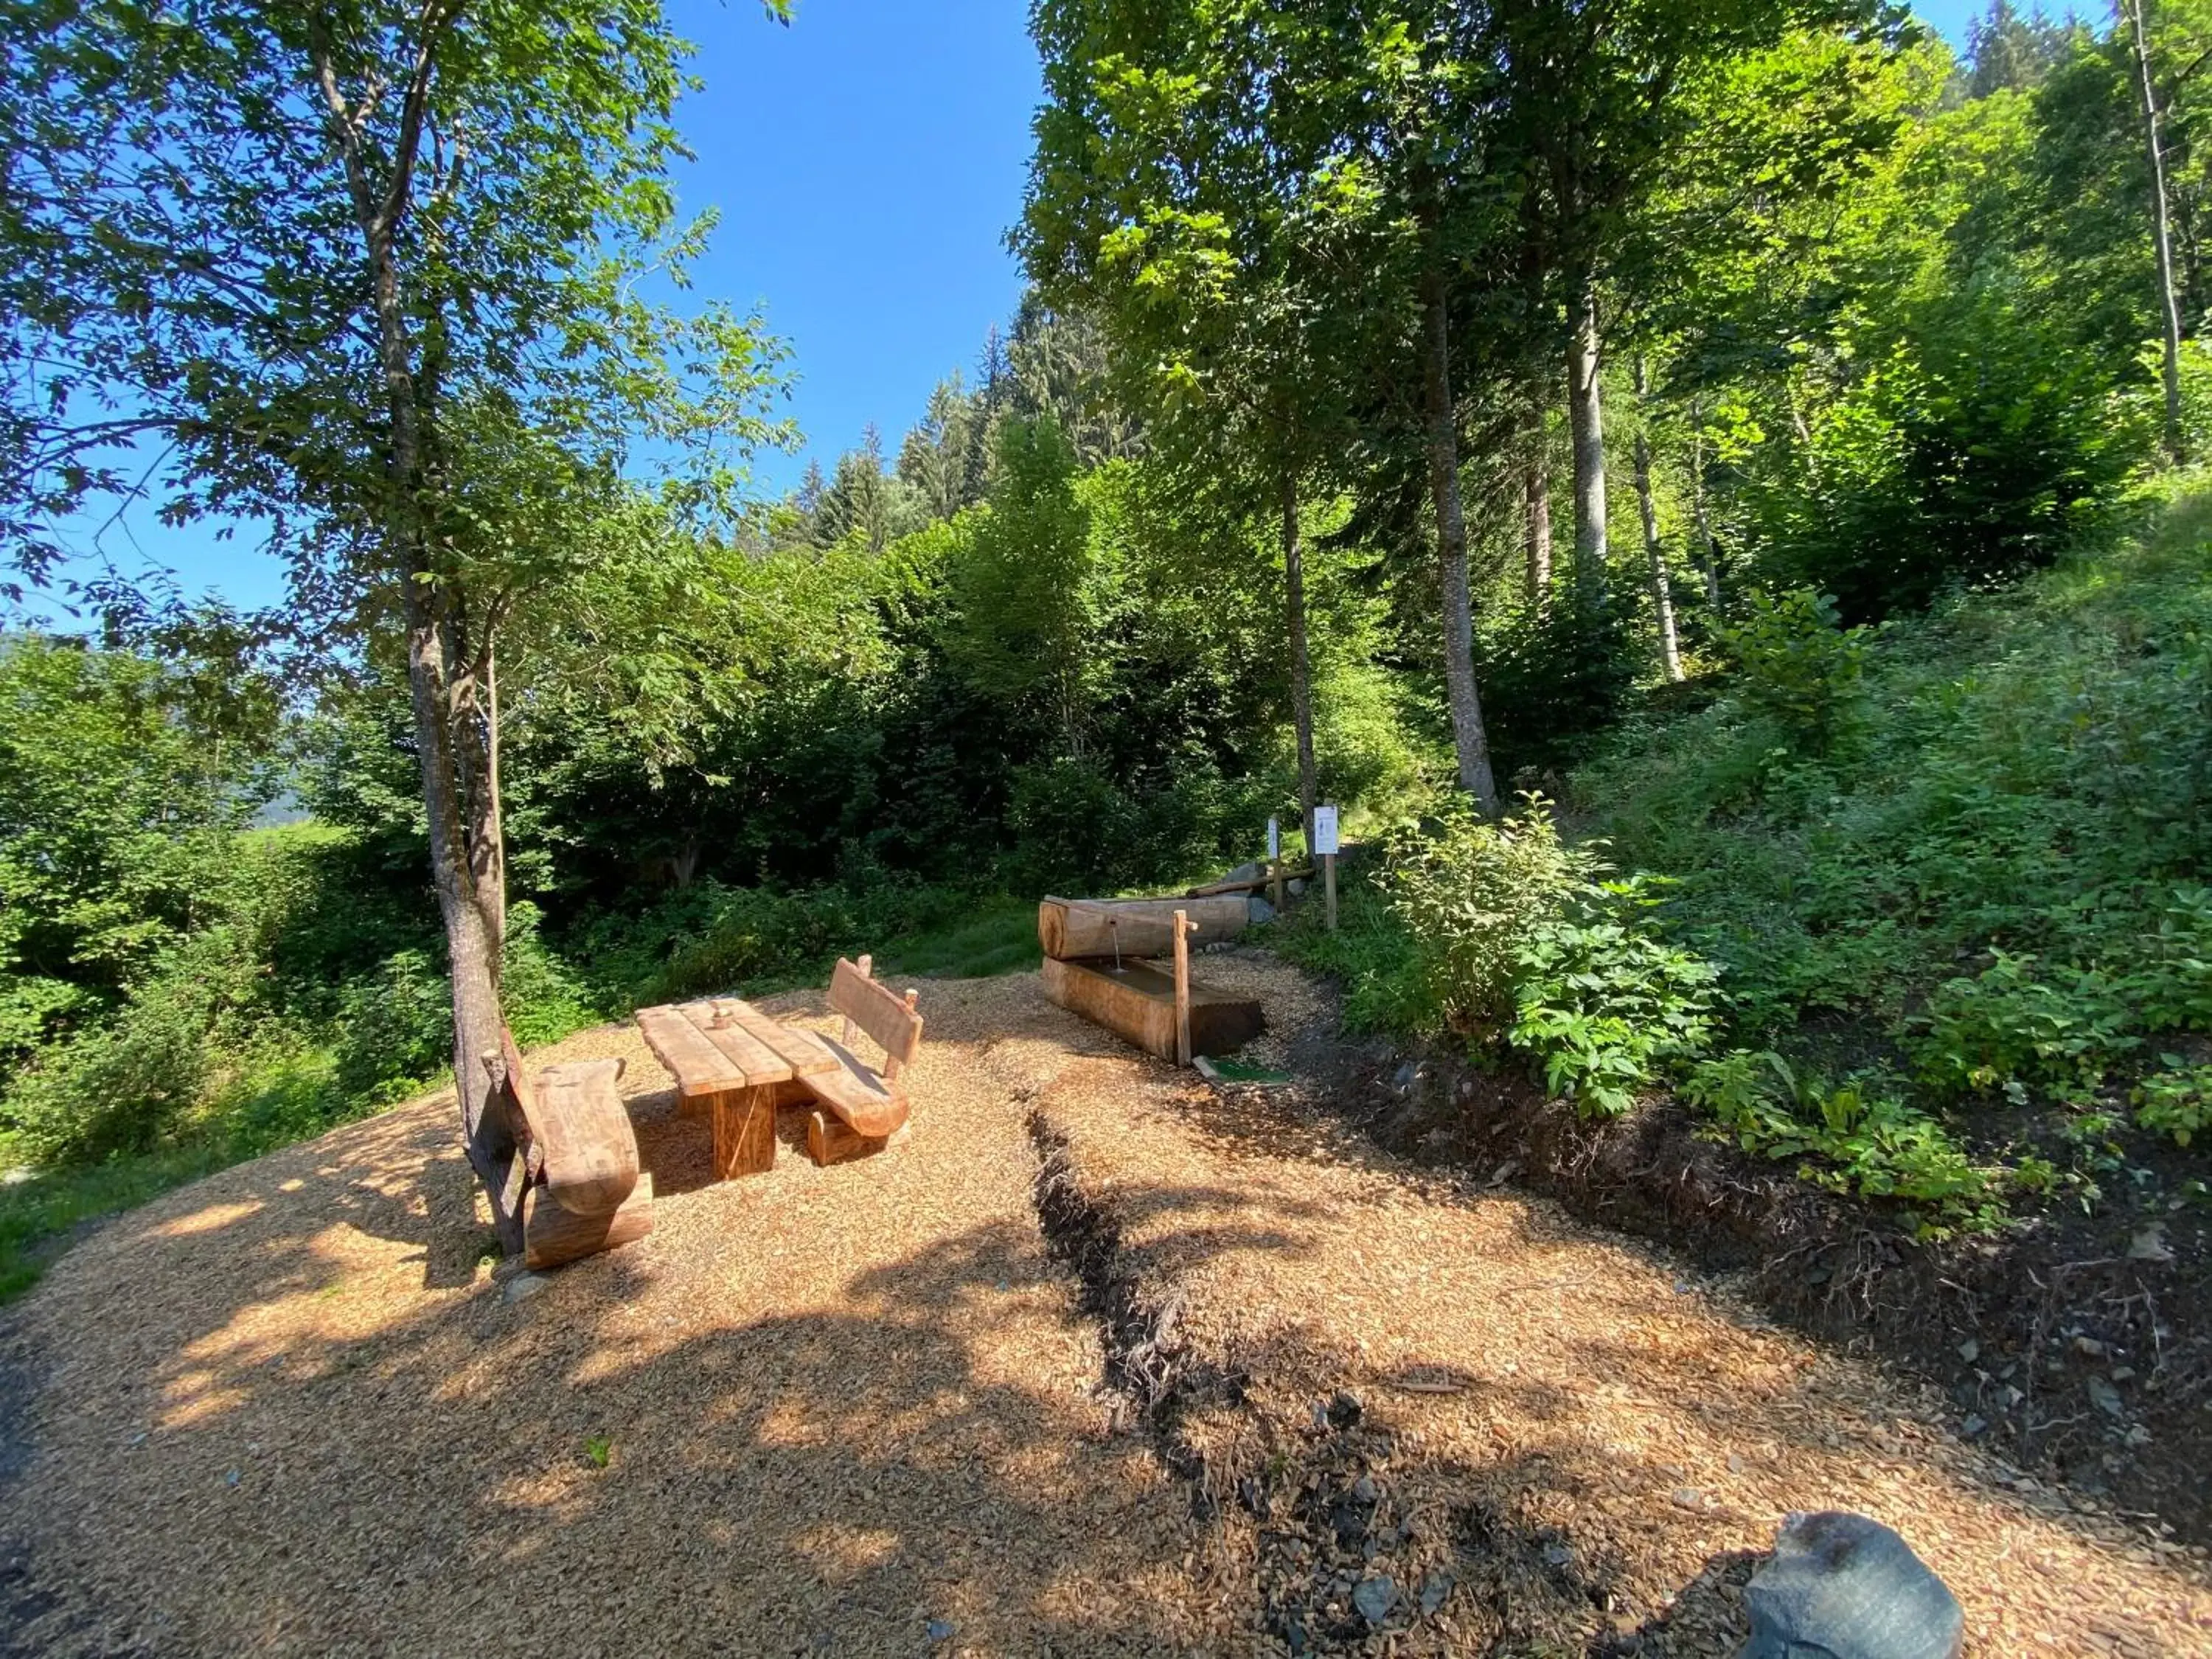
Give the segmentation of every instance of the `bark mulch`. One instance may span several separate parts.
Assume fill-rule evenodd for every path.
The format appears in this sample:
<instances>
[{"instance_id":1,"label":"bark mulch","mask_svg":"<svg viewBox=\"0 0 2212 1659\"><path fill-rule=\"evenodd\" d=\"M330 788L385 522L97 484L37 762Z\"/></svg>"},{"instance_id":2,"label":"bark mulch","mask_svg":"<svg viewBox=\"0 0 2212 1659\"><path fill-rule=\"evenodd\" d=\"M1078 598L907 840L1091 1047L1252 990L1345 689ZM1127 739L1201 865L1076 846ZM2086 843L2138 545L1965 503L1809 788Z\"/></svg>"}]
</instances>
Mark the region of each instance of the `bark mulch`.
<instances>
[{"instance_id":1,"label":"bark mulch","mask_svg":"<svg viewBox=\"0 0 2212 1659\"><path fill-rule=\"evenodd\" d=\"M513 1302L482 1255L490 1244L443 1098L431 1098L185 1188L102 1230L58 1262L0 1333L0 1373L15 1394L0 1443L0 1644L37 1654L459 1654L1728 1653L1741 1634L1740 1587L1786 1509L1850 1506L1896 1525L1960 1595L1973 1653L2212 1654L2212 1594L2188 1551L2020 1476L1943 1430L1939 1401L1766 1326L1715 1282L1528 1200L1417 1168L1352 1133L1298 1090L1214 1091L1044 1004L1036 975L927 986L915 1124L878 1158L819 1171L790 1139L770 1176L707 1185L704 1125L675 1115L665 1078L627 1030L580 1034L558 1055L621 1053L656 1192L656 1232ZM1328 1010L1291 969L1243 954L1208 957L1206 971L1266 1000L1279 1061Z\"/></svg>"}]
</instances>

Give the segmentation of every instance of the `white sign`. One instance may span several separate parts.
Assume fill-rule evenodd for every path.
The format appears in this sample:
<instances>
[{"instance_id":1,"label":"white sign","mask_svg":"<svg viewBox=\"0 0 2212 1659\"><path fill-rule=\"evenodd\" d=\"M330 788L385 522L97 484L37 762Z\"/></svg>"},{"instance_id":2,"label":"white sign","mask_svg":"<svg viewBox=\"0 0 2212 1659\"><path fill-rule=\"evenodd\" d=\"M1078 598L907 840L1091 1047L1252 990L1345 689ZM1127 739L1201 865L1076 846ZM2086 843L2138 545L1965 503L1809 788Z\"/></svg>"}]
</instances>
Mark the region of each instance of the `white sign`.
<instances>
[{"instance_id":1,"label":"white sign","mask_svg":"<svg viewBox=\"0 0 2212 1659\"><path fill-rule=\"evenodd\" d=\"M1271 860L1280 857L1280 840L1279 820L1272 816L1267 822L1267 842L1268 855Z\"/></svg>"},{"instance_id":2,"label":"white sign","mask_svg":"<svg viewBox=\"0 0 2212 1659\"><path fill-rule=\"evenodd\" d=\"M1339 851L1338 809L1334 805L1316 805L1314 816L1314 845L1312 850L1316 855L1335 855Z\"/></svg>"}]
</instances>

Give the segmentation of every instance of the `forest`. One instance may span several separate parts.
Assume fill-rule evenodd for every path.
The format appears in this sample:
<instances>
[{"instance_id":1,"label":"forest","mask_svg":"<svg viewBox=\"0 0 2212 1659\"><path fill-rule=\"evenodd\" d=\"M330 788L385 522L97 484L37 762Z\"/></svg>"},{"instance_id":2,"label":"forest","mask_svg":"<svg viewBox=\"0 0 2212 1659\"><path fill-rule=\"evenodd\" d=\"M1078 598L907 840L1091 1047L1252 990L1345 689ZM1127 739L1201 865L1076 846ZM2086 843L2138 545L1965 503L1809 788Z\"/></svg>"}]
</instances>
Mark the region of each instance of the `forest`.
<instances>
[{"instance_id":1,"label":"forest","mask_svg":"<svg viewBox=\"0 0 2212 1659\"><path fill-rule=\"evenodd\" d=\"M1038 896L1176 890L1259 853L1265 823L1340 803L1352 842L1340 932L1298 910L1262 937L1341 986L1353 1029L1461 1049L1595 1117L1671 1094L1738 1149L1942 1233L1997 1226L2022 1203L2092 1201L2155 1140L2185 1149L2212 1124L2212 496L2193 465L2212 443L2212 9L2160 0L2062 25L1996 0L1958 53L1903 9L1851 1L1036 0L1030 21L1045 76L1025 198L1006 210L1029 291L896 441L876 434L780 500L752 487L748 459L798 442L778 396L793 368L771 323L681 283L711 231L674 198L688 49L653 0L290 8L23 0L0 16L0 310L10 341L0 454L0 1286L20 1291L77 1220L455 1079L472 1153L489 1157L477 1055L505 1021L525 1046L671 998L816 981L840 951L951 976L1032 967ZM254 614L70 564L69 528L127 501L251 525L287 572L289 602Z\"/></svg>"}]
</instances>

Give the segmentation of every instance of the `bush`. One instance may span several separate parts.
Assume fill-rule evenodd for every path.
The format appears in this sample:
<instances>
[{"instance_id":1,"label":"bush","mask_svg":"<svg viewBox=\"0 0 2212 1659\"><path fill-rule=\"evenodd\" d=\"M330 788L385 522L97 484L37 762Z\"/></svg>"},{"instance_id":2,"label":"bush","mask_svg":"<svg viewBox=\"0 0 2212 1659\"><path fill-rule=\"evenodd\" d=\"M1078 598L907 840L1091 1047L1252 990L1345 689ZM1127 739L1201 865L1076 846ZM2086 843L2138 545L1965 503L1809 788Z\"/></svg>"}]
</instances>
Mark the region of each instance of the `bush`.
<instances>
[{"instance_id":1,"label":"bush","mask_svg":"<svg viewBox=\"0 0 2212 1659\"><path fill-rule=\"evenodd\" d=\"M1487 726L1501 775L1541 775L1583 759L1598 737L1618 722L1634 690L1640 658L1627 626L1628 605L1593 605L1563 590L1548 605L1510 611L1478 642L1477 672Z\"/></svg>"},{"instance_id":2,"label":"bush","mask_svg":"<svg viewBox=\"0 0 2212 1659\"><path fill-rule=\"evenodd\" d=\"M1741 666L1739 696L1747 708L1771 720L1804 752L1824 753L1845 734L1861 713L1865 647L1861 629L1843 629L1832 599L1802 588L1777 597L1753 592L1747 620L1723 636Z\"/></svg>"}]
</instances>

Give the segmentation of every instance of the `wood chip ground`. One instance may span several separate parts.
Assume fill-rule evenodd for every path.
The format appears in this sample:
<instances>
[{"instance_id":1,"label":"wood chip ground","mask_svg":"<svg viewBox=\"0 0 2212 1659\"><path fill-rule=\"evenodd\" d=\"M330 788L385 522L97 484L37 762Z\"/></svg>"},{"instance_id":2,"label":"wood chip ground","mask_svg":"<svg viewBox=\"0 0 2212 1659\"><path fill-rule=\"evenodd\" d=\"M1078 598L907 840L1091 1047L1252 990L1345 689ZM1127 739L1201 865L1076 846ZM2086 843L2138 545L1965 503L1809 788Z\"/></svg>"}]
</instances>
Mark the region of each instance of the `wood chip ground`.
<instances>
[{"instance_id":1,"label":"wood chip ground","mask_svg":"<svg viewBox=\"0 0 2212 1659\"><path fill-rule=\"evenodd\" d=\"M1439 1179L1338 1131L1297 1089L1216 1092L1046 1004L1035 975L925 985L914 1122L880 1157L819 1170L787 1137L771 1175L708 1185L705 1123L678 1115L669 1080L627 1028L580 1034L544 1058L619 1054L656 1194L656 1231L509 1300L444 1098L433 1097L204 1181L113 1223L69 1254L8 1320L0 1358L24 1455L0 1492L0 1646L36 1655L994 1655L1375 1653L1729 1653L1741 1633L1737 1589L1786 1510L1848 1506L1895 1525L1960 1595L1974 1654L2212 1655L2212 1601L2199 1564L2142 1523L2082 1510L1952 1438L1934 1400L1759 1323L1717 1286L1523 1197ZM1032 1115L1062 1138L1084 1192L1118 1223L1121 1261L1198 1377L1171 1432L1203 1472L1185 1480L1109 1393L1101 1333L1039 1229ZM1206 975L1267 1004L1267 1061L1326 1006L1290 969L1245 953L1206 958ZM1378 1625L1349 1605L1358 1584L1388 1577L1395 1600Z\"/></svg>"}]
</instances>

